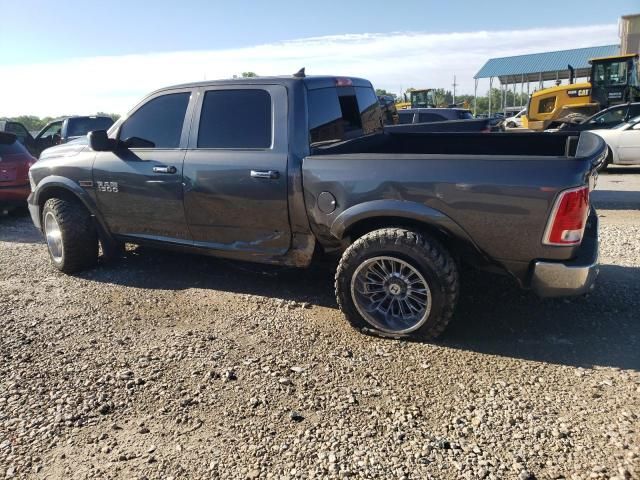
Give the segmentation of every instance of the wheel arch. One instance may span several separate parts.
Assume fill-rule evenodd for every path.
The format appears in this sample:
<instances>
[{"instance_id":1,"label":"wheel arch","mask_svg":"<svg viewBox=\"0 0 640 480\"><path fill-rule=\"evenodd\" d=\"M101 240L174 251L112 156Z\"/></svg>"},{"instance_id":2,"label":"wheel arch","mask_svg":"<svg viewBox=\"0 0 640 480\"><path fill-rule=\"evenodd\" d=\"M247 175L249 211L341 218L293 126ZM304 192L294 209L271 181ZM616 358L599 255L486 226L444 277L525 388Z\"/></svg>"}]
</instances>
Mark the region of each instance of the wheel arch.
<instances>
[{"instance_id":1,"label":"wheel arch","mask_svg":"<svg viewBox=\"0 0 640 480\"><path fill-rule=\"evenodd\" d=\"M93 198L77 184L68 178L59 176L49 176L40 181L34 193L34 204L38 205L38 210L41 218L44 205L49 198L59 198L77 202L84 206L90 214L95 224L100 239L105 242L114 242ZM43 228L41 221L40 223L41 229Z\"/></svg>"},{"instance_id":2,"label":"wheel arch","mask_svg":"<svg viewBox=\"0 0 640 480\"><path fill-rule=\"evenodd\" d=\"M475 265L486 265L491 263L463 228L445 214L435 209L418 203L395 200L377 200L356 205L347 209L338 216L332 224L330 230L332 235L345 243L350 244L362 236L372 231L383 228L396 227L404 228L431 235L450 250L455 257Z\"/></svg>"}]
</instances>

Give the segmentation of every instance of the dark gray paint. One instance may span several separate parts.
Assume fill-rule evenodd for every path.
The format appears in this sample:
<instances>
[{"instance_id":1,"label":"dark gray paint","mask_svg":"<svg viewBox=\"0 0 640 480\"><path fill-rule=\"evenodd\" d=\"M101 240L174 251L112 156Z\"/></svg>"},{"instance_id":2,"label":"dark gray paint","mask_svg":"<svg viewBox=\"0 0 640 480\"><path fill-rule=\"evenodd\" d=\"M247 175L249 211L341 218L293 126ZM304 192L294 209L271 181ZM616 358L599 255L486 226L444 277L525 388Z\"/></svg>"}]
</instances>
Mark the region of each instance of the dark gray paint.
<instances>
[{"instance_id":1,"label":"dark gray paint","mask_svg":"<svg viewBox=\"0 0 640 480\"><path fill-rule=\"evenodd\" d=\"M308 140L306 90L334 85L335 77L264 77L242 80L203 82L160 90L145 98L132 112L154 96L181 91L192 92L179 149L165 151L140 149L97 153L81 143L51 149L31 170L38 187L28 200L37 226L40 206L50 187L62 188L53 178L64 177L64 184L87 205L106 235L141 243L152 242L174 248L245 260L303 266L310 262L317 242L326 249L343 248L351 228L359 221L391 217L405 219L437 228L494 264L498 264L525 284L534 259L566 260L576 256L576 247L544 247L541 242L552 204L559 191L587 183L590 172L606 152L604 142L590 134L582 135L577 158L563 156L390 154L386 153L310 154ZM200 105L204 90L243 87L269 89L274 103L274 135L272 148L262 150L195 149ZM79 181L118 181L120 193L97 193L94 188L79 188ZM316 206L317 199L321 192L330 192L336 199L336 209L327 215ZM276 179L251 178L250 170L274 170L282 174ZM153 174L153 165L177 166L175 175ZM111 128L108 135L115 139L126 116ZM355 85L371 87L367 80L353 79Z\"/></svg>"}]
</instances>

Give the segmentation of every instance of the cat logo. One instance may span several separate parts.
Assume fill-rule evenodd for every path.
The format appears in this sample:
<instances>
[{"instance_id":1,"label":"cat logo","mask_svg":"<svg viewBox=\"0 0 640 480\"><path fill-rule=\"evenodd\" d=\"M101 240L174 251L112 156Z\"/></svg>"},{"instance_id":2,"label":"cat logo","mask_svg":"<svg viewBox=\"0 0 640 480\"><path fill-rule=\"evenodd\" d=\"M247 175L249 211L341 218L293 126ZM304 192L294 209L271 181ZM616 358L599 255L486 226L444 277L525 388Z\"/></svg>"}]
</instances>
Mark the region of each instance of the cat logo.
<instances>
[{"instance_id":1,"label":"cat logo","mask_svg":"<svg viewBox=\"0 0 640 480\"><path fill-rule=\"evenodd\" d=\"M570 97L580 97L589 96L590 94L590 89L586 88L588 89L578 89L568 90L566 94Z\"/></svg>"},{"instance_id":2,"label":"cat logo","mask_svg":"<svg viewBox=\"0 0 640 480\"><path fill-rule=\"evenodd\" d=\"M119 187L117 182L107 182L97 181L97 190L101 192L118 193L119 191Z\"/></svg>"}]
</instances>

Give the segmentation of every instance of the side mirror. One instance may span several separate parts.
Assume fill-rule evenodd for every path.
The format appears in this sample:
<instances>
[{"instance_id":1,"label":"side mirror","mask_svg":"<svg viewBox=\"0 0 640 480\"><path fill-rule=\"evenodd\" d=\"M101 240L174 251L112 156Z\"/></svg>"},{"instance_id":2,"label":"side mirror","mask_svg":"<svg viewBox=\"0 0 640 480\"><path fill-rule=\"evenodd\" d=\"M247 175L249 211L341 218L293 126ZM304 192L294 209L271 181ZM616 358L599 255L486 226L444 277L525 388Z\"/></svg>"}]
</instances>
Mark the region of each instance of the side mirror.
<instances>
[{"instance_id":1,"label":"side mirror","mask_svg":"<svg viewBox=\"0 0 640 480\"><path fill-rule=\"evenodd\" d=\"M114 151L116 142L113 140L108 138L106 130L96 130L88 133L88 143L92 150L97 151Z\"/></svg>"}]
</instances>

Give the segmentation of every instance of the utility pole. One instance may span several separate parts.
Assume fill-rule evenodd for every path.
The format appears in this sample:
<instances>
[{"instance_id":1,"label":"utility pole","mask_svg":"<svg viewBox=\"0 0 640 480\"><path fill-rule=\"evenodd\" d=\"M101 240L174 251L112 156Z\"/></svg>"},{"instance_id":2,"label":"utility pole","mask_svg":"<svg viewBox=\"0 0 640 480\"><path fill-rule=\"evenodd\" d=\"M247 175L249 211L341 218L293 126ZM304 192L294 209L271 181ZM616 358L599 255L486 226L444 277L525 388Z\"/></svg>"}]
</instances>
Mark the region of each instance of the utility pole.
<instances>
[{"instance_id":1,"label":"utility pole","mask_svg":"<svg viewBox=\"0 0 640 480\"><path fill-rule=\"evenodd\" d=\"M456 88L458 85L456 82L456 75L454 74L453 82L452 87L453 85L453 103L455 106L456 102Z\"/></svg>"}]
</instances>

